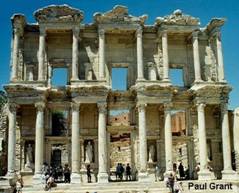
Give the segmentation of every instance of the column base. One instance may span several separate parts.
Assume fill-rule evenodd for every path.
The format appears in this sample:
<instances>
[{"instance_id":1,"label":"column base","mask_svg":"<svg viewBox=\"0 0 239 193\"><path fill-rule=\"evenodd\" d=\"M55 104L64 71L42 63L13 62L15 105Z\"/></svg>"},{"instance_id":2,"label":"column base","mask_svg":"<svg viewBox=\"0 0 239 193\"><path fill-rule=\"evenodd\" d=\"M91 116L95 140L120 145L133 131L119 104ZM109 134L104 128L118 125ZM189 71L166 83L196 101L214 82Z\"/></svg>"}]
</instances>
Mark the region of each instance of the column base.
<instances>
[{"instance_id":1,"label":"column base","mask_svg":"<svg viewBox=\"0 0 239 193\"><path fill-rule=\"evenodd\" d=\"M138 175L138 181L141 182L150 182L151 180L150 181L149 176L147 172L140 172Z\"/></svg>"},{"instance_id":2,"label":"column base","mask_svg":"<svg viewBox=\"0 0 239 193\"><path fill-rule=\"evenodd\" d=\"M46 182L42 181L44 180L43 175L44 174L39 173L35 173L33 177L33 185L40 185Z\"/></svg>"},{"instance_id":3,"label":"column base","mask_svg":"<svg viewBox=\"0 0 239 193\"><path fill-rule=\"evenodd\" d=\"M228 180L237 179L238 176L237 176L235 171L231 170L223 170L222 173L222 179L224 180Z\"/></svg>"},{"instance_id":4,"label":"column base","mask_svg":"<svg viewBox=\"0 0 239 193\"><path fill-rule=\"evenodd\" d=\"M98 181L96 182L101 183L108 183L108 178L109 178L107 173L98 173Z\"/></svg>"},{"instance_id":5,"label":"column base","mask_svg":"<svg viewBox=\"0 0 239 193\"><path fill-rule=\"evenodd\" d=\"M10 187L11 186L15 186L17 179L17 174L14 172L8 172L5 177L5 179L8 179Z\"/></svg>"},{"instance_id":6,"label":"column base","mask_svg":"<svg viewBox=\"0 0 239 193\"><path fill-rule=\"evenodd\" d=\"M81 183L81 175L78 173L72 173L71 176L71 183L77 184Z\"/></svg>"},{"instance_id":7,"label":"column base","mask_svg":"<svg viewBox=\"0 0 239 193\"><path fill-rule=\"evenodd\" d=\"M201 79L197 79L199 80L195 80L194 83L195 84L202 83L204 81Z\"/></svg>"},{"instance_id":8,"label":"column base","mask_svg":"<svg viewBox=\"0 0 239 193\"><path fill-rule=\"evenodd\" d=\"M203 181L207 180L211 180L215 179L214 173L213 173L208 170L202 170L204 171L199 171L198 174L198 180L203 180Z\"/></svg>"}]
</instances>

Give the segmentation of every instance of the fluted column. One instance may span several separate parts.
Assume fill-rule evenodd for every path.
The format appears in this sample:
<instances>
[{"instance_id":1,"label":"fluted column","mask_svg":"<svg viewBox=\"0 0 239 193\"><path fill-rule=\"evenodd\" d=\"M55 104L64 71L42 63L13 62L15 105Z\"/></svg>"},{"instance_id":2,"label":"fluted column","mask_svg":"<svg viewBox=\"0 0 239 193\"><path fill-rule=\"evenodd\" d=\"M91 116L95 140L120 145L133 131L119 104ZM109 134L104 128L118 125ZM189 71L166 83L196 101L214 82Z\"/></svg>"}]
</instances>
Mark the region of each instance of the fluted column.
<instances>
[{"instance_id":1,"label":"fluted column","mask_svg":"<svg viewBox=\"0 0 239 193\"><path fill-rule=\"evenodd\" d=\"M104 29L100 29L99 32L99 79L101 80L105 79L105 31Z\"/></svg>"},{"instance_id":2,"label":"fluted column","mask_svg":"<svg viewBox=\"0 0 239 193\"><path fill-rule=\"evenodd\" d=\"M8 107L9 110L8 115L9 122L8 129L8 169L7 176L10 177L14 177L15 173L15 169L16 151L16 117L17 105L13 103L10 103Z\"/></svg>"},{"instance_id":3,"label":"fluted column","mask_svg":"<svg viewBox=\"0 0 239 193\"><path fill-rule=\"evenodd\" d=\"M98 103L99 114L98 117L98 161L99 165L98 172L98 182L101 183L106 183L108 182L107 163L107 146L106 123L107 105L104 101L103 103Z\"/></svg>"},{"instance_id":4,"label":"fluted column","mask_svg":"<svg viewBox=\"0 0 239 193\"><path fill-rule=\"evenodd\" d=\"M171 80L169 78L169 68L168 53L168 37L167 32L165 29L162 33L162 44L163 60L163 81L167 81Z\"/></svg>"},{"instance_id":5,"label":"fluted column","mask_svg":"<svg viewBox=\"0 0 239 193\"><path fill-rule=\"evenodd\" d=\"M165 153L166 169L166 173L169 173L173 171L173 157L172 152L173 154L172 143L172 136L171 119L171 103L167 104L165 104L164 109L165 123L164 127L165 141Z\"/></svg>"},{"instance_id":6,"label":"fluted column","mask_svg":"<svg viewBox=\"0 0 239 193\"><path fill-rule=\"evenodd\" d=\"M12 67L11 71L12 69L11 76L11 81L13 81L17 80L17 74L18 58L19 47L20 33L20 29L16 28L14 30L13 46L12 62Z\"/></svg>"},{"instance_id":7,"label":"fluted column","mask_svg":"<svg viewBox=\"0 0 239 193\"><path fill-rule=\"evenodd\" d=\"M231 179L234 173L232 169L231 161L231 149L230 136L229 125L228 112L227 103L223 103L221 104L222 122L222 135L223 153L223 163L224 165L222 173L222 179Z\"/></svg>"},{"instance_id":8,"label":"fluted column","mask_svg":"<svg viewBox=\"0 0 239 193\"><path fill-rule=\"evenodd\" d=\"M78 51L79 35L80 30L79 27L75 27L72 29L73 35L72 52L72 76L71 80L76 81L74 80L79 80L79 76L78 75L79 71L78 67L79 69L78 59L79 51Z\"/></svg>"},{"instance_id":9,"label":"fluted column","mask_svg":"<svg viewBox=\"0 0 239 193\"><path fill-rule=\"evenodd\" d=\"M217 53L218 69L218 76L219 82L225 82L224 72L224 68L223 55L222 50L221 37L221 33L219 32L216 33L216 37Z\"/></svg>"},{"instance_id":10,"label":"fluted column","mask_svg":"<svg viewBox=\"0 0 239 193\"><path fill-rule=\"evenodd\" d=\"M146 124L146 109L145 111L146 104L138 104L138 119L139 137L139 156L140 164L139 177L138 175L139 181L145 181L147 176L147 141Z\"/></svg>"},{"instance_id":11,"label":"fluted column","mask_svg":"<svg viewBox=\"0 0 239 193\"><path fill-rule=\"evenodd\" d=\"M207 158L208 160L207 149L206 134L205 115L205 107L206 105L202 103L200 103L197 105L198 119L198 131L199 149L199 154L200 166L200 170L198 173L198 179L200 180L211 179L212 177L211 173L208 169Z\"/></svg>"},{"instance_id":12,"label":"fluted column","mask_svg":"<svg viewBox=\"0 0 239 193\"><path fill-rule=\"evenodd\" d=\"M41 183L41 177L42 173L41 171L43 163L44 155L44 116L45 103L43 102L39 102L35 104L36 110L36 122L35 141L35 172L33 177L34 183L39 184L37 183Z\"/></svg>"},{"instance_id":13,"label":"fluted column","mask_svg":"<svg viewBox=\"0 0 239 193\"><path fill-rule=\"evenodd\" d=\"M142 35L142 30L143 29L139 28L136 30L137 44L137 80L140 80L144 79L144 73L143 58L143 50Z\"/></svg>"},{"instance_id":14,"label":"fluted column","mask_svg":"<svg viewBox=\"0 0 239 193\"><path fill-rule=\"evenodd\" d=\"M195 78L195 82L199 82L202 81L201 76L200 58L199 54L199 50L198 35L199 32L198 31L194 31L192 34L193 38L193 50L194 66Z\"/></svg>"},{"instance_id":15,"label":"fluted column","mask_svg":"<svg viewBox=\"0 0 239 193\"><path fill-rule=\"evenodd\" d=\"M72 168L71 182L74 183L78 183L82 182L80 180L80 140L79 142L80 134L80 127L79 106L81 105L73 103L72 104L72 131L71 150Z\"/></svg>"},{"instance_id":16,"label":"fluted column","mask_svg":"<svg viewBox=\"0 0 239 193\"><path fill-rule=\"evenodd\" d=\"M45 65L44 67L45 59L45 39L46 33L45 28L40 28L39 40L39 44L38 59L38 81L44 81L45 77L44 79L44 73Z\"/></svg>"}]
</instances>

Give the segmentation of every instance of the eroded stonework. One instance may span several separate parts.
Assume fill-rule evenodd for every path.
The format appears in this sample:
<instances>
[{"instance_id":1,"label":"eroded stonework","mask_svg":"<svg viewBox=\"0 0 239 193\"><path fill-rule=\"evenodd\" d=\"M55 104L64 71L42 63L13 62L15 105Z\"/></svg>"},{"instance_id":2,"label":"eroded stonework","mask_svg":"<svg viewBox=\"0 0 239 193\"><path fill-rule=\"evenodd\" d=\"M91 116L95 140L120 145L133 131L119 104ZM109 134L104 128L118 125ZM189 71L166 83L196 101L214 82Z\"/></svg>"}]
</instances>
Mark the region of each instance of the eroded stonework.
<instances>
[{"instance_id":1,"label":"eroded stonework","mask_svg":"<svg viewBox=\"0 0 239 193\"><path fill-rule=\"evenodd\" d=\"M216 179L234 179L235 175L231 164L232 140L227 107L229 94L231 89L224 76L224 66L220 31L225 19L217 18L212 19L206 27L201 27L199 19L185 14L180 10L174 11L171 15L156 18L154 25L144 25L147 15L139 16L133 16L128 13L128 8L124 6L116 6L108 12L94 14L94 24L83 24L83 11L64 5L53 5L35 11L36 24L27 23L24 15L14 15L12 19L13 25L13 32L11 72L11 79L9 84L4 86L9 98L9 120L8 167L8 176L13 176L16 170L33 174L33 184L39 184L41 177L41 167L44 162L57 166L69 163L72 173L72 183L86 183L86 168L89 164L94 174L93 181L99 183L106 183L114 179L113 173L117 162L129 163L135 174L134 180L141 182L155 181L155 166L159 167L161 180L175 169L175 164L182 162L187 172L187 179L211 180ZM115 90L113 80L113 69L126 68L125 90ZM63 86L58 86L54 84L55 72L58 68L65 69L67 77ZM127 118L112 125L111 112L127 110ZM16 135L20 130L20 152L21 160L18 166L15 161ZM28 146L32 147L33 165L30 171L26 171L27 150ZM181 72L182 79L181 86L174 82L169 72L177 70ZM194 167L200 162L200 172L196 173ZM124 156L120 151L125 151ZM123 76L117 78L123 80Z\"/></svg>"}]
</instances>

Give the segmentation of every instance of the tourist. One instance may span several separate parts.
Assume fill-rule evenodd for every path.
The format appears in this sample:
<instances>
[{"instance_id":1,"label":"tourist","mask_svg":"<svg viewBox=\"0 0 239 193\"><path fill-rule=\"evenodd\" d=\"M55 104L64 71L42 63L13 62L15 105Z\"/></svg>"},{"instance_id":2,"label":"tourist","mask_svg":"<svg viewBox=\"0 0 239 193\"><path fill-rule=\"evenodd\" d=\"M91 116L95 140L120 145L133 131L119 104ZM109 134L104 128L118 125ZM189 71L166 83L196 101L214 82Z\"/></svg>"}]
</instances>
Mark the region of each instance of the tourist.
<instances>
[{"instance_id":1,"label":"tourist","mask_svg":"<svg viewBox=\"0 0 239 193\"><path fill-rule=\"evenodd\" d=\"M175 193L174 190L175 177L172 172L171 174L170 172L170 174L167 179L166 182L166 186L170 189L170 193Z\"/></svg>"},{"instance_id":2,"label":"tourist","mask_svg":"<svg viewBox=\"0 0 239 193\"><path fill-rule=\"evenodd\" d=\"M87 177L88 183L91 183L91 170L90 165L87 165Z\"/></svg>"},{"instance_id":3,"label":"tourist","mask_svg":"<svg viewBox=\"0 0 239 193\"><path fill-rule=\"evenodd\" d=\"M125 170L122 163L120 163L120 178L121 182L123 179L123 175Z\"/></svg>"},{"instance_id":4,"label":"tourist","mask_svg":"<svg viewBox=\"0 0 239 193\"><path fill-rule=\"evenodd\" d=\"M64 171L63 169L64 177L64 182L66 183L70 183L70 169L68 165L69 164L65 164Z\"/></svg>"},{"instance_id":5,"label":"tourist","mask_svg":"<svg viewBox=\"0 0 239 193\"><path fill-rule=\"evenodd\" d=\"M120 180L120 163L118 163L116 169L116 182L119 178Z\"/></svg>"},{"instance_id":6,"label":"tourist","mask_svg":"<svg viewBox=\"0 0 239 193\"><path fill-rule=\"evenodd\" d=\"M50 190L51 188L56 186L55 180L53 176L52 175L48 178L47 183L47 185L46 190Z\"/></svg>"},{"instance_id":7,"label":"tourist","mask_svg":"<svg viewBox=\"0 0 239 193\"><path fill-rule=\"evenodd\" d=\"M63 177L63 167L60 165L61 166L57 167L57 175L59 180L62 181Z\"/></svg>"},{"instance_id":8,"label":"tourist","mask_svg":"<svg viewBox=\"0 0 239 193\"><path fill-rule=\"evenodd\" d=\"M184 167L181 161L178 167L178 168L180 179L184 179L185 175Z\"/></svg>"},{"instance_id":9,"label":"tourist","mask_svg":"<svg viewBox=\"0 0 239 193\"><path fill-rule=\"evenodd\" d=\"M129 179L131 181L132 180L131 177L131 168L129 164L130 163L127 163L126 170L126 178L127 182Z\"/></svg>"}]
</instances>

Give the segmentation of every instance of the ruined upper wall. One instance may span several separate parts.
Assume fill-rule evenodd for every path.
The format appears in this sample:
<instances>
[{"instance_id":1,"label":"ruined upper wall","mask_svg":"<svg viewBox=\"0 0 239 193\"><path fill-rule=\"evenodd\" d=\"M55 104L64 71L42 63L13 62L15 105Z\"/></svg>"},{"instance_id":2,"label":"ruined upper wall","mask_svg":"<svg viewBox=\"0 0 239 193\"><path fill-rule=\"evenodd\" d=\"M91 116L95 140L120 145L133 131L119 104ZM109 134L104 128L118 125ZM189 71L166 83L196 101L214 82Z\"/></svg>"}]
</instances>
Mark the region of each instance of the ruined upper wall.
<instances>
[{"instance_id":1,"label":"ruined upper wall","mask_svg":"<svg viewBox=\"0 0 239 193\"><path fill-rule=\"evenodd\" d=\"M32 81L38 81L45 82L49 87L52 77L52 69L59 67L63 67L68 69L68 84L77 83L77 79L84 80L102 80L102 75L107 85L111 85L111 69L114 67L128 67L128 80L127 87L129 88L135 84L139 74L134 73L142 66L142 76L149 81L164 81L166 76L165 66L171 69L182 69L183 75L184 86L190 87L196 79L195 58L195 52L199 52L198 57L200 68L199 74L203 81L215 82L224 80L223 69L223 63L218 48L221 44L220 35L220 29L226 20L218 18L213 18L205 27L201 28L199 19L195 17L185 14L180 10L176 10L172 14L165 16L156 18L154 25L145 25L147 15L137 16L130 15L127 7L118 5L111 10L104 13L95 13L93 17L95 21L91 24L83 24L84 12L67 5L53 5L37 10L34 14L37 24L26 23L26 18L22 14L17 14L12 17L12 21L14 32L12 55L12 71L11 82ZM198 42L198 46L193 45L195 41ZM105 54L102 60L101 53ZM138 49L142 46L142 52ZM142 59L142 65L139 63ZM165 52L168 52L166 57ZM167 46L165 44L165 37Z\"/></svg>"}]
</instances>

